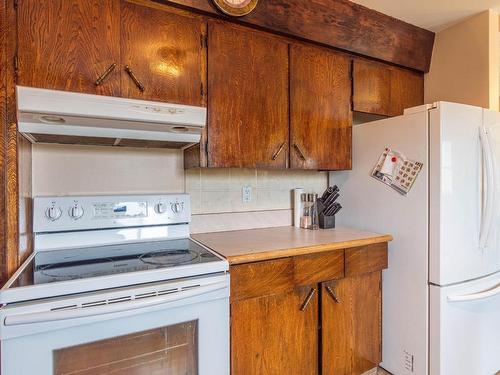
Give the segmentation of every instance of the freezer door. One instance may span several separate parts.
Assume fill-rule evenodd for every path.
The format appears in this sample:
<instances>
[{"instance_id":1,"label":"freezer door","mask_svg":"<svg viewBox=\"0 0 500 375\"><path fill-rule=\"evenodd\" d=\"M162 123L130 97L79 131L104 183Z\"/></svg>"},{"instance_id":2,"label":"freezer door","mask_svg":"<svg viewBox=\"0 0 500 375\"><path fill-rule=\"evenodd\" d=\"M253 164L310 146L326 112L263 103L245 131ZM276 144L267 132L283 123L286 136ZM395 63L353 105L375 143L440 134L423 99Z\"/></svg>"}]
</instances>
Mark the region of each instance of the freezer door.
<instances>
[{"instance_id":1,"label":"freezer door","mask_svg":"<svg viewBox=\"0 0 500 375\"><path fill-rule=\"evenodd\" d=\"M493 264L488 264L485 260L489 253L480 244L481 232L485 225L482 204L483 166L487 159L483 157L483 143L484 139L481 135L483 112L481 108L458 104L440 102L437 108L430 111L430 123L429 128L430 140L429 159L430 177L429 185L430 199L430 223L429 282L438 285L448 285L478 278L494 272L496 268Z\"/></svg>"},{"instance_id":2,"label":"freezer door","mask_svg":"<svg viewBox=\"0 0 500 375\"><path fill-rule=\"evenodd\" d=\"M430 375L494 375L500 370L500 272L488 277L475 281L447 287L430 286Z\"/></svg>"}]
</instances>

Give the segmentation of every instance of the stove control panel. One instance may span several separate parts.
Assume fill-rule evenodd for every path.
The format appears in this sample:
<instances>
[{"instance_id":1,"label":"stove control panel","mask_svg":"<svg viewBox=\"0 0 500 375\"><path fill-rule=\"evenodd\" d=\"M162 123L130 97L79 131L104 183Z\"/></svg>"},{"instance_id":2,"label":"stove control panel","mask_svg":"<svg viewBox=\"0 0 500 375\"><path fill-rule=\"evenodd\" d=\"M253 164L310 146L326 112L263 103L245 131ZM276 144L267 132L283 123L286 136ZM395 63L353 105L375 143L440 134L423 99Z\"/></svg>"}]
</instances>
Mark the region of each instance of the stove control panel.
<instances>
[{"instance_id":1,"label":"stove control panel","mask_svg":"<svg viewBox=\"0 0 500 375\"><path fill-rule=\"evenodd\" d=\"M76 196L54 197L34 197L33 224L35 233L114 228L122 228L140 226L165 225L189 223L191 219L190 200L188 194L167 194L163 195L138 195L116 196Z\"/></svg>"}]
</instances>

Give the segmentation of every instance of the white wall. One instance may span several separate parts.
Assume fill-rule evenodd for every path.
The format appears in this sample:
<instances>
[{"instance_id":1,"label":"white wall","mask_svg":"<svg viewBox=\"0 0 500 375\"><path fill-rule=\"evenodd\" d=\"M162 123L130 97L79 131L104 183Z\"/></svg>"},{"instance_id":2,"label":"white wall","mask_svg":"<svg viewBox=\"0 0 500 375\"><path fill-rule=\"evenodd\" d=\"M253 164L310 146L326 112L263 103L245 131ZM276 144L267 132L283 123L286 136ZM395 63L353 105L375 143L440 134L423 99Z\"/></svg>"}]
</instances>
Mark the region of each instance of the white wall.
<instances>
[{"instance_id":1,"label":"white wall","mask_svg":"<svg viewBox=\"0 0 500 375\"><path fill-rule=\"evenodd\" d=\"M118 148L96 146L56 145L49 145L35 144L32 149L33 195L37 196L41 195L118 194L184 192L184 177L182 152L178 150L166 150L154 149L148 150L136 148Z\"/></svg>"},{"instance_id":2,"label":"white wall","mask_svg":"<svg viewBox=\"0 0 500 375\"><path fill-rule=\"evenodd\" d=\"M431 103L437 101L449 101L473 105L498 110L499 106L499 31L499 20L498 11L488 10L467 19L436 34L430 69L429 73L425 75L425 103Z\"/></svg>"},{"instance_id":3,"label":"white wall","mask_svg":"<svg viewBox=\"0 0 500 375\"><path fill-rule=\"evenodd\" d=\"M184 192L191 193L193 216L193 232L213 231L287 225L292 225L292 188L301 187L308 192L322 193L327 186L327 173L314 171L235 169L192 169L185 172L183 168L183 155L181 150L171 150L64 145L49 145L35 144L33 148L32 163L33 195L123 194ZM252 202L242 203L242 186L250 186L252 190Z\"/></svg>"}]
</instances>

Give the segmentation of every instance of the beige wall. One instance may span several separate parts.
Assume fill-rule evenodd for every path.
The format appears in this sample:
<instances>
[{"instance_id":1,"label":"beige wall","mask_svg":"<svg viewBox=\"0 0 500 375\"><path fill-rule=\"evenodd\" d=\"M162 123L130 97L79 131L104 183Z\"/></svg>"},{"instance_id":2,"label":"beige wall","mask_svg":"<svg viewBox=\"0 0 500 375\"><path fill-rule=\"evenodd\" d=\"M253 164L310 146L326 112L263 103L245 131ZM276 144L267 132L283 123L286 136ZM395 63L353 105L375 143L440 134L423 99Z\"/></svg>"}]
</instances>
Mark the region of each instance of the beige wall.
<instances>
[{"instance_id":1,"label":"beige wall","mask_svg":"<svg viewBox=\"0 0 500 375\"><path fill-rule=\"evenodd\" d=\"M181 150L162 150L89 146L33 145L33 162L32 166L33 186L33 195L119 194L185 192L190 193L192 202L193 218L193 232L212 231L286 225L290 225L292 218L292 188L302 187L308 192L322 193L327 186L327 172L309 171L237 169L196 169L183 171L183 156ZM242 203L242 186L252 186L252 202Z\"/></svg>"},{"instance_id":2,"label":"beige wall","mask_svg":"<svg viewBox=\"0 0 500 375\"><path fill-rule=\"evenodd\" d=\"M425 77L425 102L429 103L442 100L475 105L498 110L499 102L499 53L498 49L499 31L499 19L497 11L489 10L476 15L456 25L437 33L431 63L430 71Z\"/></svg>"}]
</instances>

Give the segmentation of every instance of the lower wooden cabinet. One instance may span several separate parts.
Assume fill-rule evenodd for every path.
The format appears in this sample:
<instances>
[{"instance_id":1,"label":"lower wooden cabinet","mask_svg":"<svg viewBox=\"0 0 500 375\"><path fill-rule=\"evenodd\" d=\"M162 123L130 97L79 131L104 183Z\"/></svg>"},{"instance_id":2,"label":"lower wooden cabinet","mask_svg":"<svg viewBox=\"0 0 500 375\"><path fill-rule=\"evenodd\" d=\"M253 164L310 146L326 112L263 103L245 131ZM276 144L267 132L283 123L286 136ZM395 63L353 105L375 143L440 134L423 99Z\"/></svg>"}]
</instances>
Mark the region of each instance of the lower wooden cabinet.
<instances>
[{"instance_id":1,"label":"lower wooden cabinet","mask_svg":"<svg viewBox=\"0 0 500 375\"><path fill-rule=\"evenodd\" d=\"M381 361L381 318L382 296L381 284L382 270L387 267L387 244L375 244L352 249L328 252L312 256L327 259L322 265L312 262L309 255L231 266L231 285L235 287L231 302L231 363L232 375L312 375L320 373L324 375L359 375L377 366ZM332 275L326 268L336 270ZM332 263L335 258L340 267ZM302 285L307 279L310 285ZM370 267L361 267L365 262ZM311 264L311 269L307 269L306 264ZM267 280L264 284L259 280Z\"/></svg>"},{"instance_id":2,"label":"lower wooden cabinet","mask_svg":"<svg viewBox=\"0 0 500 375\"><path fill-rule=\"evenodd\" d=\"M318 373L318 367L317 363L318 351L317 325L318 321L318 292L316 286L298 287L290 292L238 301L231 305L231 333L232 359L231 366L233 375L254 375L258 374L275 375L313 375ZM310 301L304 306L307 299Z\"/></svg>"},{"instance_id":3,"label":"lower wooden cabinet","mask_svg":"<svg viewBox=\"0 0 500 375\"><path fill-rule=\"evenodd\" d=\"M377 366L381 361L381 272L374 272L369 274L346 278L322 284L321 311L322 343L322 375L344 375L361 374Z\"/></svg>"}]
</instances>

